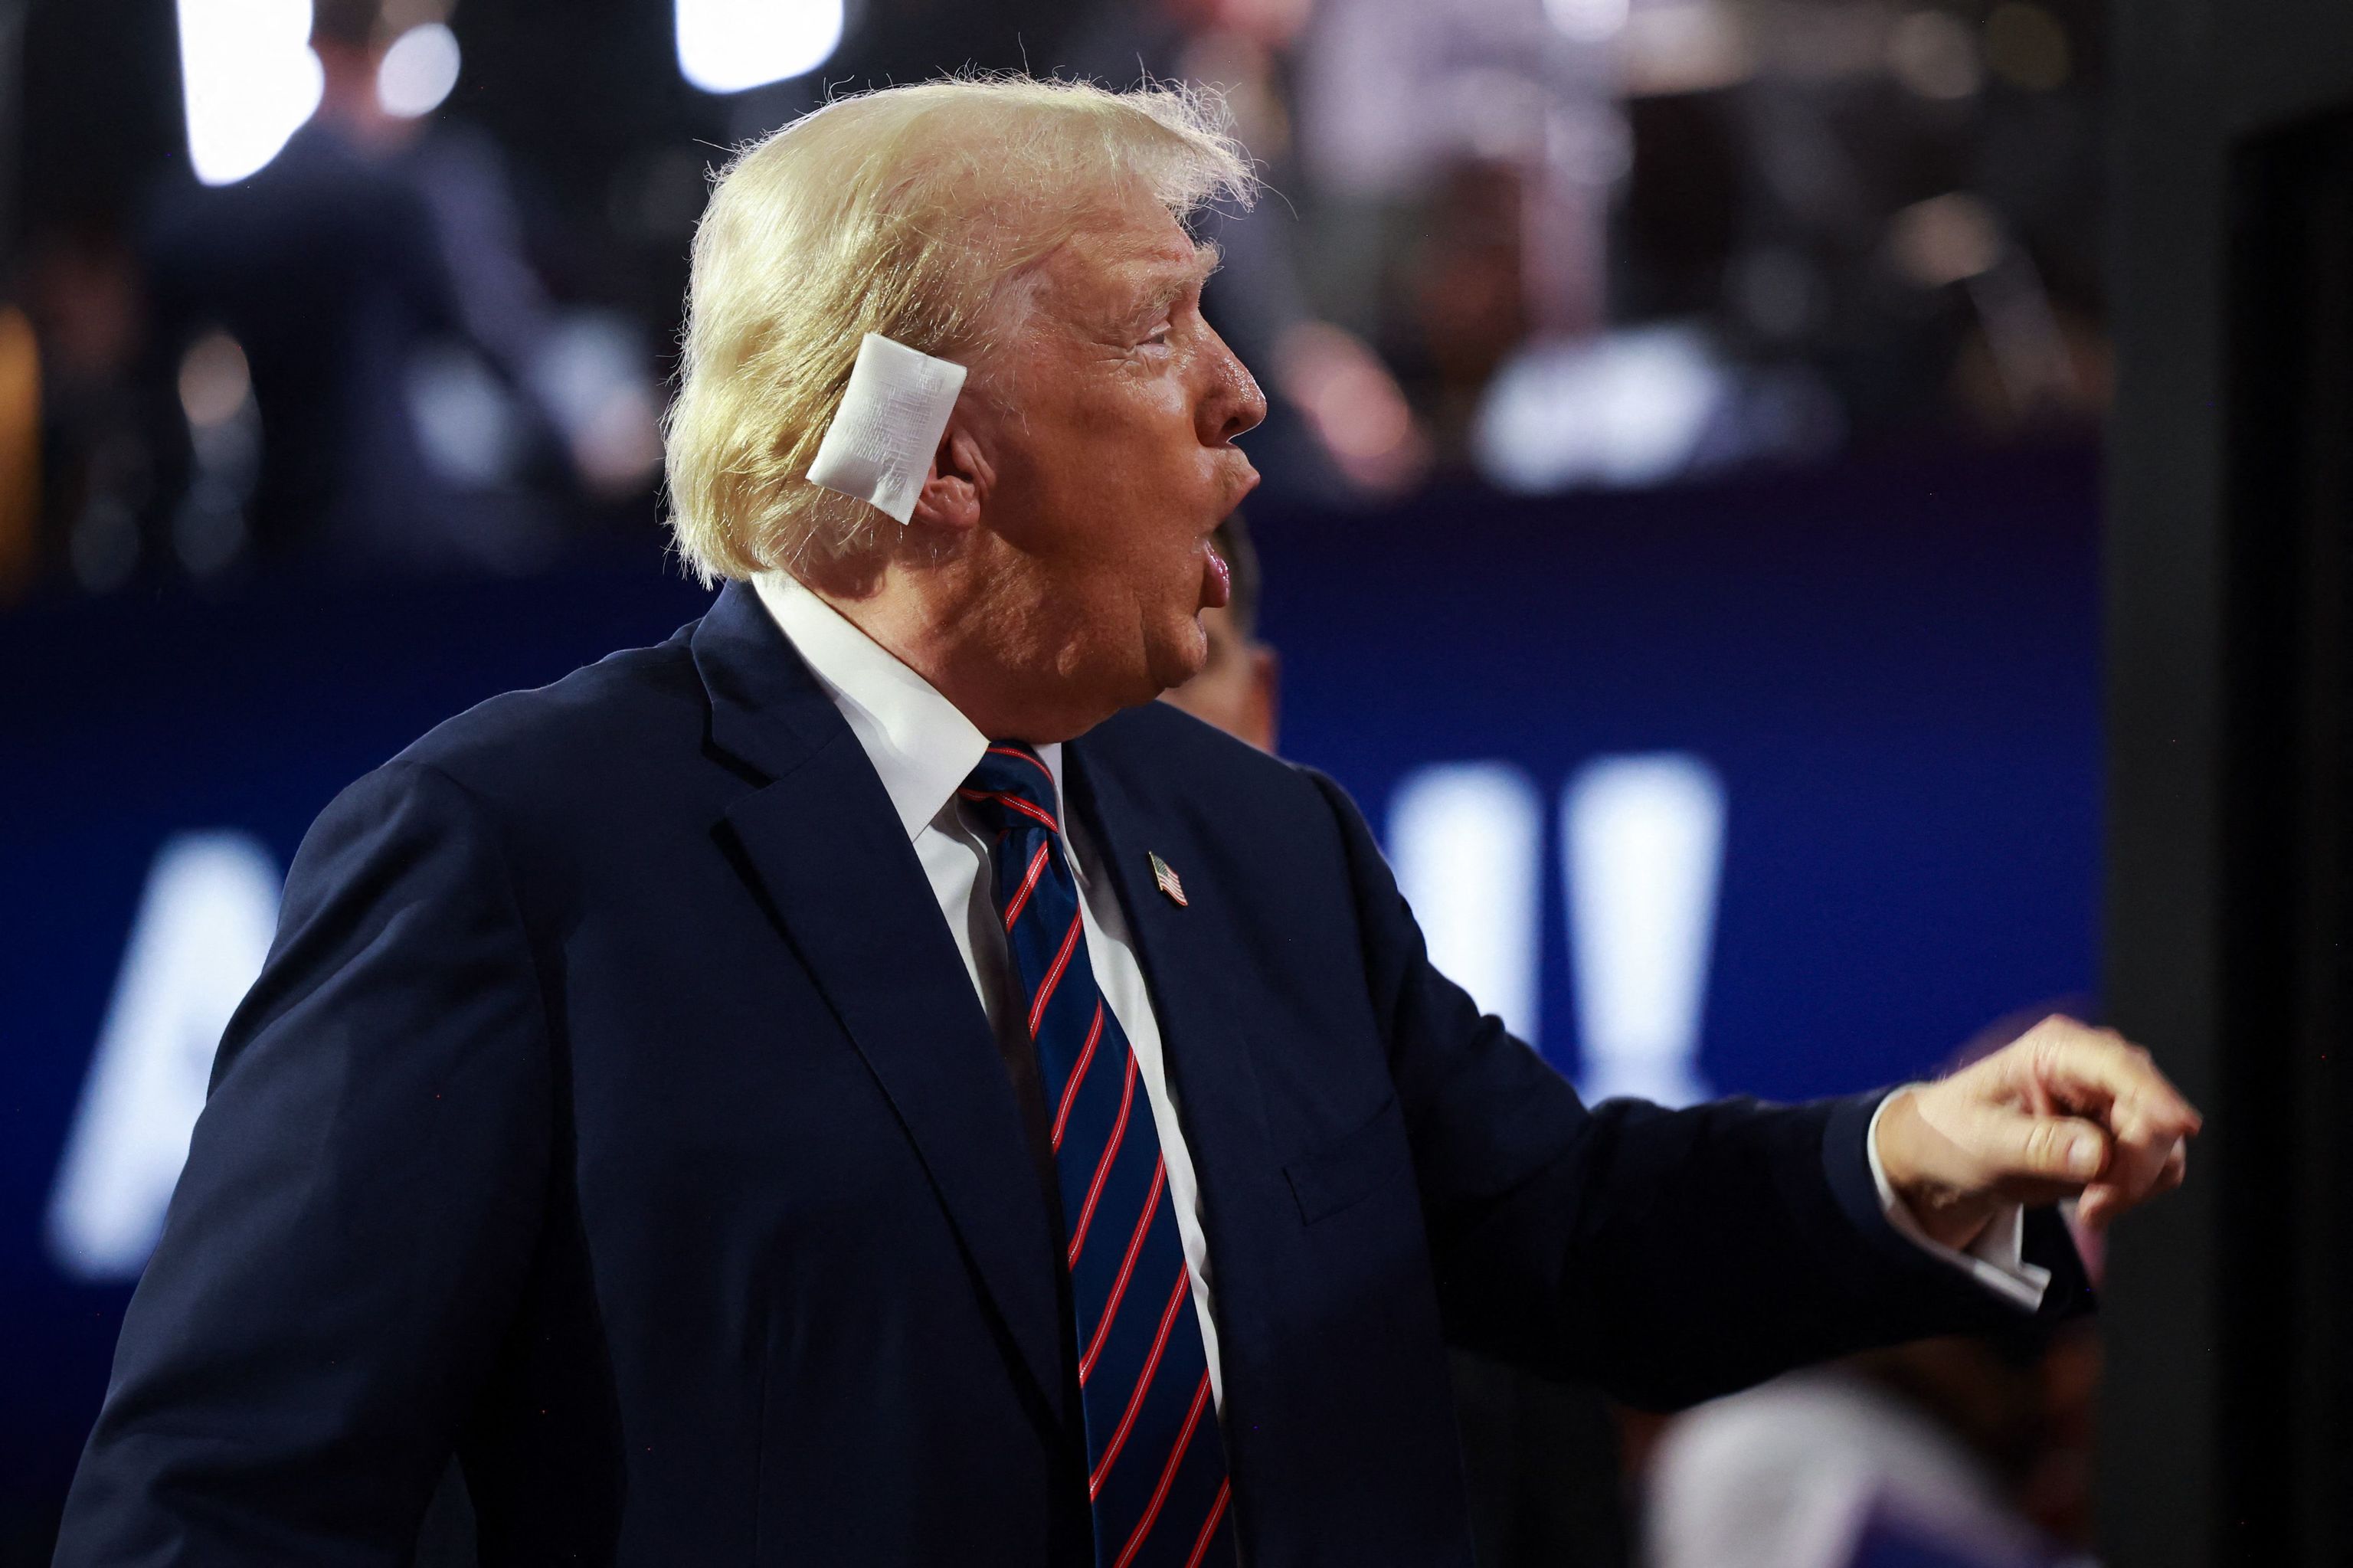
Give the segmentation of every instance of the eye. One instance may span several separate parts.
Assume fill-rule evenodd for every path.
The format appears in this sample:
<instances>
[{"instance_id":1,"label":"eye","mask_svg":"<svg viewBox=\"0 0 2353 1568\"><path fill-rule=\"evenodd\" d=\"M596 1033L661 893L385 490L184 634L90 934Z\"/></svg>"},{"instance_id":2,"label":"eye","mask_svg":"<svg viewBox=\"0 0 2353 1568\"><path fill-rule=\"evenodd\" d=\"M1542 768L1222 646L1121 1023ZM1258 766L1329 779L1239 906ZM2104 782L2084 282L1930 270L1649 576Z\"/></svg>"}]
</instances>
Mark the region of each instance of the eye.
<instances>
[{"instance_id":1,"label":"eye","mask_svg":"<svg viewBox=\"0 0 2353 1568\"><path fill-rule=\"evenodd\" d=\"M1139 346L1166 346L1169 342L1173 333L1173 321L1165 318L1155 325L1142 338Z\"/></svg>"}]
</instances>

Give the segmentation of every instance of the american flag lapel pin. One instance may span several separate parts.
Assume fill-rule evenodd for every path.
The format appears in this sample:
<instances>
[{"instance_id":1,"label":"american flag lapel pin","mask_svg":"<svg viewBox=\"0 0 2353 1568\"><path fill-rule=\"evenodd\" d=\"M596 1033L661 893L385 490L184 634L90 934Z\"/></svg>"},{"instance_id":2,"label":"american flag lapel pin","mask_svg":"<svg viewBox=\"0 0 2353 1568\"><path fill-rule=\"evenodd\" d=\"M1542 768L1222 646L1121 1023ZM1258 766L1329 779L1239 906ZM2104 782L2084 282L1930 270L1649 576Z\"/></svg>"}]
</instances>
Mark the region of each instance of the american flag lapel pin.
<instances>
[{"instance_id":1,"label":"american flag lapel pin","mask_svg":"<svg viewBox=\"0 0 2353 1568\"><path fill-rule=\"evenodd\" d=\"M1187 900L1177 874L1157 853L1146 852L1156 887L1178 906L1187 906Z\"/></svg>"}]
</instances>

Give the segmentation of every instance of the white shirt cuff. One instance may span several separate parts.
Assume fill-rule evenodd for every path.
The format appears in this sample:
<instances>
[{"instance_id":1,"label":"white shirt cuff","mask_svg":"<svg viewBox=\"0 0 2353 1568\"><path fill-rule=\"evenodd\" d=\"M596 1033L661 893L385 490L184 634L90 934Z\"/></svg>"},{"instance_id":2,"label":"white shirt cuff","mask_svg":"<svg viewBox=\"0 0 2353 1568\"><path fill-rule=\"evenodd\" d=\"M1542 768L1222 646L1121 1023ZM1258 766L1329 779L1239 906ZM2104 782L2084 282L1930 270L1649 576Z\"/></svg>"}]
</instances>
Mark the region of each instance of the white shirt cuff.
<instances>
[{"instance_id":1,"label":"white shirt cuff","mask_svg":"<svg viewBox=\"0 0 2353 1568\"><path fill-rule=\"evenodd\" d=\"M2000 1209L1966 1252L1938 1243L1926 1234L1886 1175L1876 1144L1878 1122L1901 1088L1882 1100L1866 1130L1866 1149L1869 1166L1883 1210L1891 1226L1933 1256L1966 1273L1981 1286L2031 1311L2040 1308L2052 1277L2051 1270L2023 1261L2023 1207L2012 1202Z\"/></svg>"}]
</instances>

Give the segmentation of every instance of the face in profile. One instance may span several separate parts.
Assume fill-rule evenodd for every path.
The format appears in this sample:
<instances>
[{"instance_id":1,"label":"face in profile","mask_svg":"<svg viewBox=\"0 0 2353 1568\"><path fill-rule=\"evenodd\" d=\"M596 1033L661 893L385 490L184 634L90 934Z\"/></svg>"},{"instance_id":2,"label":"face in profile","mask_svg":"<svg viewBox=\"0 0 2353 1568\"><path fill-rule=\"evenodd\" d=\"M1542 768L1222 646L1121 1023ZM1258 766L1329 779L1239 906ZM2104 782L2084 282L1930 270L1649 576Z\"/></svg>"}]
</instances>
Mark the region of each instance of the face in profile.
<instances>
[{"instance_id":1,"label":"face in profile","mask_svg":"<svg viewBox=\"0 0 2353 1568\"><path fill-rule=\"evenodd\" d=\"M1200 313L1200 291L1214 261L1158 204L1141 197L1111 208L1041 263L1028 324L1007 348L1001 377L1009 408L992 430L997 472L987 508L1017 662L1067 691L1074 706L1103 715L1192 680L1212 657L1200 613L1226 603L1230 579L1209 535L1257 483L1257 473L1234 440L1263 419L1266 406L1257 384Z\"/></svg>"}]
</instances>

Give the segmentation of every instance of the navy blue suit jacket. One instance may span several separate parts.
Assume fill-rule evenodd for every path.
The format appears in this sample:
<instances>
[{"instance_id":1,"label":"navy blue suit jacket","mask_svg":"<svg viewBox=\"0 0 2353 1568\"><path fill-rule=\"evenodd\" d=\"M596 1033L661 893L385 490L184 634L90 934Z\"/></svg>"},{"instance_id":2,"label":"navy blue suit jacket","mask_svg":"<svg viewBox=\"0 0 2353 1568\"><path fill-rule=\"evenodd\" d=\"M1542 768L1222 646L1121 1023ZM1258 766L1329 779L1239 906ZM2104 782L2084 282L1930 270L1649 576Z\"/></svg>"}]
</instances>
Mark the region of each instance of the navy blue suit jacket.
<instances>
[{"instance_id":1,"label":"navy blue suit jacket","mask_svg":"<svg viewBox=\"0 0 2353 1568\"><path fill-rule=\"evenodd\" d=\"M276 948L228 1033L161 1244L128 1311L112 1383L71 1494L58 1562L69 1564L400 1564L452 1453L465 1467L486 1563L1083 1564L1090 1555L1079 1408L1051 1218L1005 1065L904 832L853 735L747 588L734 586L678 638L471 710L346 790L316 822L292 867ZM1124 713L1068 747L1069 790L1115 878L1151 987L1203 1196L1240 1549L1250 1564L1469 1563L1445 1348L1449 1341L1663 1405L1722 1393L1808 1359L1914 1335L2017 1321L2014 1311L1903 1241L1878 1213L1862 1143L1875 1096L1798 1107L1582 1105L1565 1081L1437 972L1362 819L1339 789L1157 705ZM2045 1312L2078 1305L2084 1282L2061 1229L2036 1215L2029 1251L2058 1273ZM1154 890L1148 851L1181 872L1187 907Z\"/></svg>"}]
</instances>

